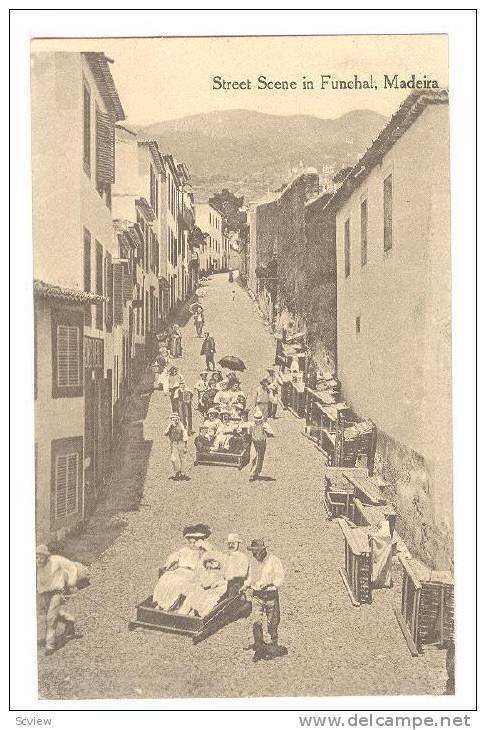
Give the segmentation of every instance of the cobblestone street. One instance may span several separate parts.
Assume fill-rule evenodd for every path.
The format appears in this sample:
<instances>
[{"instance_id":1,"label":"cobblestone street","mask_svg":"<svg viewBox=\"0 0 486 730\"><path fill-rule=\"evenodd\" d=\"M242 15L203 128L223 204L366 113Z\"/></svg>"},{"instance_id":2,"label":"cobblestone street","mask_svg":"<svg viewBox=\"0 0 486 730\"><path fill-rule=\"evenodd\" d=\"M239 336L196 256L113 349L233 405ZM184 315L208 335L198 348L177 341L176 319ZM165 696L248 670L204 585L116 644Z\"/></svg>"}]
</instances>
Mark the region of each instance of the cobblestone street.
<instances>
[{"instance_id":1,"label":"cobblestone street","mask_svg":"<svg viewBox=\"0 0 486 730\"><path fill-rule=\"evenodd\" d=\"M321 504L323 456L302 434L302 422L280 408L274 425L275 438L269 439L263 474L270 479L249 483L249 469L193 465L193 437L189 442L189 482L173 482L168 443L163 434L170 411L168 396L154 390L130 427L135 446L116 468L125 491L135 470L144 484L132 485L140 499L117 515L118 525L91 564L91 585L69 600L83 637L70 643L48 658L39 653L39 694L45 698L124 698L365 695L394 694L441 694L446 684L445 652L431 650L412 659L392 611L400 597L400 571L394 566L394 589L374 592L372 605L353 608L338 572L343 563L343 538L338 525L327 520ZM211 542L222 548L228 532L238 531L244 541L264 537L270 548L283 562L287 577L280 592L282 615L279 636L289 656L253 665L251 652L242 651L250 633L247 619L234 622L197 646L183 636L127 630L128 622L135 617L135 605L150 594L166 556L182 543L182 526L205 521L212 529ZM224 274L215 276L198 290L205 310L206 328L216 339L216 360L228 353L244 359L248 369L242 375L243 390L252 398L265 367L274 363L275 338L246 292ZM183 330L184 357L178 361L188 387L192 387L204 365L191 319ZM95 529L97 514L86 529ZM133 469L135 456L141 461ZM195 429L201 418L195 415Z\"/></svg>"}]
</instances>

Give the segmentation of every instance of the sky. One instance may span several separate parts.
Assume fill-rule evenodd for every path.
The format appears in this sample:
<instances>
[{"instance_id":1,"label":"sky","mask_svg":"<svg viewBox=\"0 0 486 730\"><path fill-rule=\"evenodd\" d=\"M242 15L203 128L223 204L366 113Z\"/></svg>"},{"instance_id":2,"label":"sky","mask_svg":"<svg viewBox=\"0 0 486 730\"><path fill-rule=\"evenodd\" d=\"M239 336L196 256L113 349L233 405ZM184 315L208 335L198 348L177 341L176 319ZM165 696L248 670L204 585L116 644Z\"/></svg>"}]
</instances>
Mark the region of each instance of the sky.
<instances>
[{"instance_id":1,"label":"sky","mask_svg":"<svg viewBox=\"0 0 486 730\"><path fill-rule=\"evenodd\" d=\"M397 74L406 80L413 74L418 78L437 79L440 86L448 87L448 43L446 35L404 35L400 36L351 36L172 38L141 38L53 40L33 40L32 50L102 51L114 61L111 69L129 124L144 125L204 112L234 109L247 109L276 114L308 114L324 118L334 118L355 109L368 109L390 116L411 90L383 89L383 76ZM372 73L379 90L321 90L320 85L321 74L329 74L336 79L352 79L356 73L360 79L367 79ZM271 80L296 80L298 89L287 91L255 88L260 74ZM215 75L230 81L251 80L252 88L236 90L212 89ZM303 76L314 82L314 89L304 90L302 84Z\"/></svg>"}]
</instances>

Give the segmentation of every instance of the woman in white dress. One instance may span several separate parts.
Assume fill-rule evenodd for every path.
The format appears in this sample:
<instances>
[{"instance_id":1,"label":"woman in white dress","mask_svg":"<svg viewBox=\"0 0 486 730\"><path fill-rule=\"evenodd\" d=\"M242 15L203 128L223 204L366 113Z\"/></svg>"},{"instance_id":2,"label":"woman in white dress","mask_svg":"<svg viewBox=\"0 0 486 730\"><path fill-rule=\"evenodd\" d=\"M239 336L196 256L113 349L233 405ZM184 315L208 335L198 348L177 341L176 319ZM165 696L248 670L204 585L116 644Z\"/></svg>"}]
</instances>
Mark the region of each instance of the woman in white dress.
<instances>
[{"instance_id":1,"label":"woman in white dress","mask_svg":"<svg viewBox=\"0 0 486 730\"><path fill-rule=\"evenodd\" d=\"M197 573L204 555L214 548L206 541L210 534L210 530L207 525L198 524L193 526L188 526L183 529L183 536L186 541L185 545L170 555L166 561L163 572L154 588L153 595L153 600L159 608L165 611L176 610L181 604L192 592L200 584Z\"/></svg>"},{"instance_id":2,"label":"woman in white dress","mask_svg":"<svg viewBox=\"0 0 486 730\"><path fill-rule=\"evenodd\" d=\"M187 596L178 612L182 615L190 615L204 617L213 610L222 596L226 593L228 584L223 571L224 556L218 553L211 552L205 555L196 571L197 583L191 593Z\"/></svg>"}]
</instances>

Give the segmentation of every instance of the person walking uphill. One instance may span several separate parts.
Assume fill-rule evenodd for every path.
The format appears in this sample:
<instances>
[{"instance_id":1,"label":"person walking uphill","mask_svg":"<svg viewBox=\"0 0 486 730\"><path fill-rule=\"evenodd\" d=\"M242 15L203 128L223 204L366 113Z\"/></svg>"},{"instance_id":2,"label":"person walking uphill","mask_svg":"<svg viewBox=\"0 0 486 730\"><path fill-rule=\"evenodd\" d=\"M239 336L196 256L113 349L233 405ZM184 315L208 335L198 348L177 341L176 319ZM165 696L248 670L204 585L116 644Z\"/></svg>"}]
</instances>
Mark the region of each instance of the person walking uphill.
<instances>
[{"instance_id":1,"label":"person walking uphill","mask_svg":"<svg viewBox=\"0 0 486 730\"><path fill-rule=\"evenodd\" d=\"M269 414L270 402L271 396L269 386L269 381L267 378L263 378L260 382L256 392L255 399L255 407L259 409L262 413L263 419L265 422L268 418Z\"/></svg>"},{"instance_id":2,"label":"person walking uphill","mask_svg":"<svg viewBox=\"0 0 486 730\"><path fill-rule=\"evenodd\" d=\"M182 424L178 413L172 413L170 417L170 423L164 433L169 439L171 451L171 460L175 474L174 480L189 480L189 478L185 473L185 460L187 453L187 443L188 437L187 432Z\"/></svg>"},{"instance_id":3,"label":"person walking uphill","mask_svg":"<svg viewBox=\"0 0 486 730\"><path fill-rule=\"evenodd\" d=\"M215 340L207 331L205 334L205 338L202 345L200 354L205 356L206 362L206 366L207 370L215 370L215 365L214 358L216 350Z\"/></svg>"},{"instance_id":4,"label":"person walking uphill","mask_svg":"<svg viewBox=\"0 0 486 730\"><path fill-rule=\"evenodd\" d=\"M177 366L172 366L169 370L167 383L168 387L169 397L170 395L171 408L173 413L178 413L179 407L179 386L184 377L179 372Z\"/></svg>"},{"instance_id":5,"label":"person walking uphill","mask_svg":"<svg viewBox=\"0 0 486 730\"><path fill-rule=\"evenodd\" d=\"M182 379L179 386L178 403L178 411L182 424L187 431L188 435L193 435L192 404L193 392L186 388L185 381Z\"/></svg>"},{"instance_id":6,"label":"person walking uphill","mask_svg":"<svg viewBox=\"0 0 486 730\"><path fill-rule=\"evenodd\" d=\"M247 550L252 553L253 559L250 563L249 575L244 584L244 588L247 598L252 602L251 625L251 642L248 648L254 649L253 661L256 662L262 659L270 659L288 654L287 648L278 645L278 629L280 622L280 611L279 590L284 580L284 572L281 560L268 552L263 539L253 539ZM269 638L269 642L265 641L266 633Z\"/></svg>"},{"instance_id":7,"label":"person walking uphill","mask_svg":"<svg viewBox=\"0 0 486 730\"><path fill-rule=\"evenodd\" d=\"M182 357L182 332L177 324L173 324L170 334L170 353L173 358L177 358Z\"/></svg>"},{"instance_id":8,"label":"person walking uphill","mask_svg":"<svg viewBox=\"0 0 486 730\"><path fill-rule=\"evenodd\" d=\"M197 337L202 337L202 332L205 320L204 319L204 315L203 310L200 306L194 314L194 323Z\"/></svg>"},{"instance_id":9,"label":"person walking uphill","mask_svg":"<svg viewBox=\"0 0 486 730\"><path fill-rule=\"evenodd\" d=\"M253 459L251 469L249 481L253 482L258 479L261 473L265 456L267 435L273 436L273 432L263 419L263 415L259 409L255 409L253 415L253 419L246 423L241 424L241 428L247 428L252 438L253 446L255 450L255 455Z\"/></svg>"}]
</instances>

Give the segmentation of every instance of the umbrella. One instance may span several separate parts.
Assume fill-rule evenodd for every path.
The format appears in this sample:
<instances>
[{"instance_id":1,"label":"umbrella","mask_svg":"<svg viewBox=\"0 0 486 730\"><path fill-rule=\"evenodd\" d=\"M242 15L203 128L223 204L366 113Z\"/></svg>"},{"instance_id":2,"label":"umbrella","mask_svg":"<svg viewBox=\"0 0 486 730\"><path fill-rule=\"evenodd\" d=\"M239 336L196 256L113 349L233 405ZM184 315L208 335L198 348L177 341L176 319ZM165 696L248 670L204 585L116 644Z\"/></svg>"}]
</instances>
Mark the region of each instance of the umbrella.
<instances>
[{"instance_id":1,"label":"umbrella","mask_svg":"<svg viewBox=\"0 0 486 730\"><path fill-rule=\"evenodd\" d=\"M194 302L196 303L191 304L189 308L192 313L194 313L199 309L203 310L203 309L202 305L198 302Z\"/></svg>"},{"instance_id":2,"label":"umbrella","mask_svg":"<svg viewBox=\"0 0 486 730\"><path fill-rule=\"evenodd\" d=\"M226 356L219 360L219 363L222 367L237 371L242 371L246 369L244 362L239 358L235 356L230 355Z\"/></svg>"}]
</instances>

